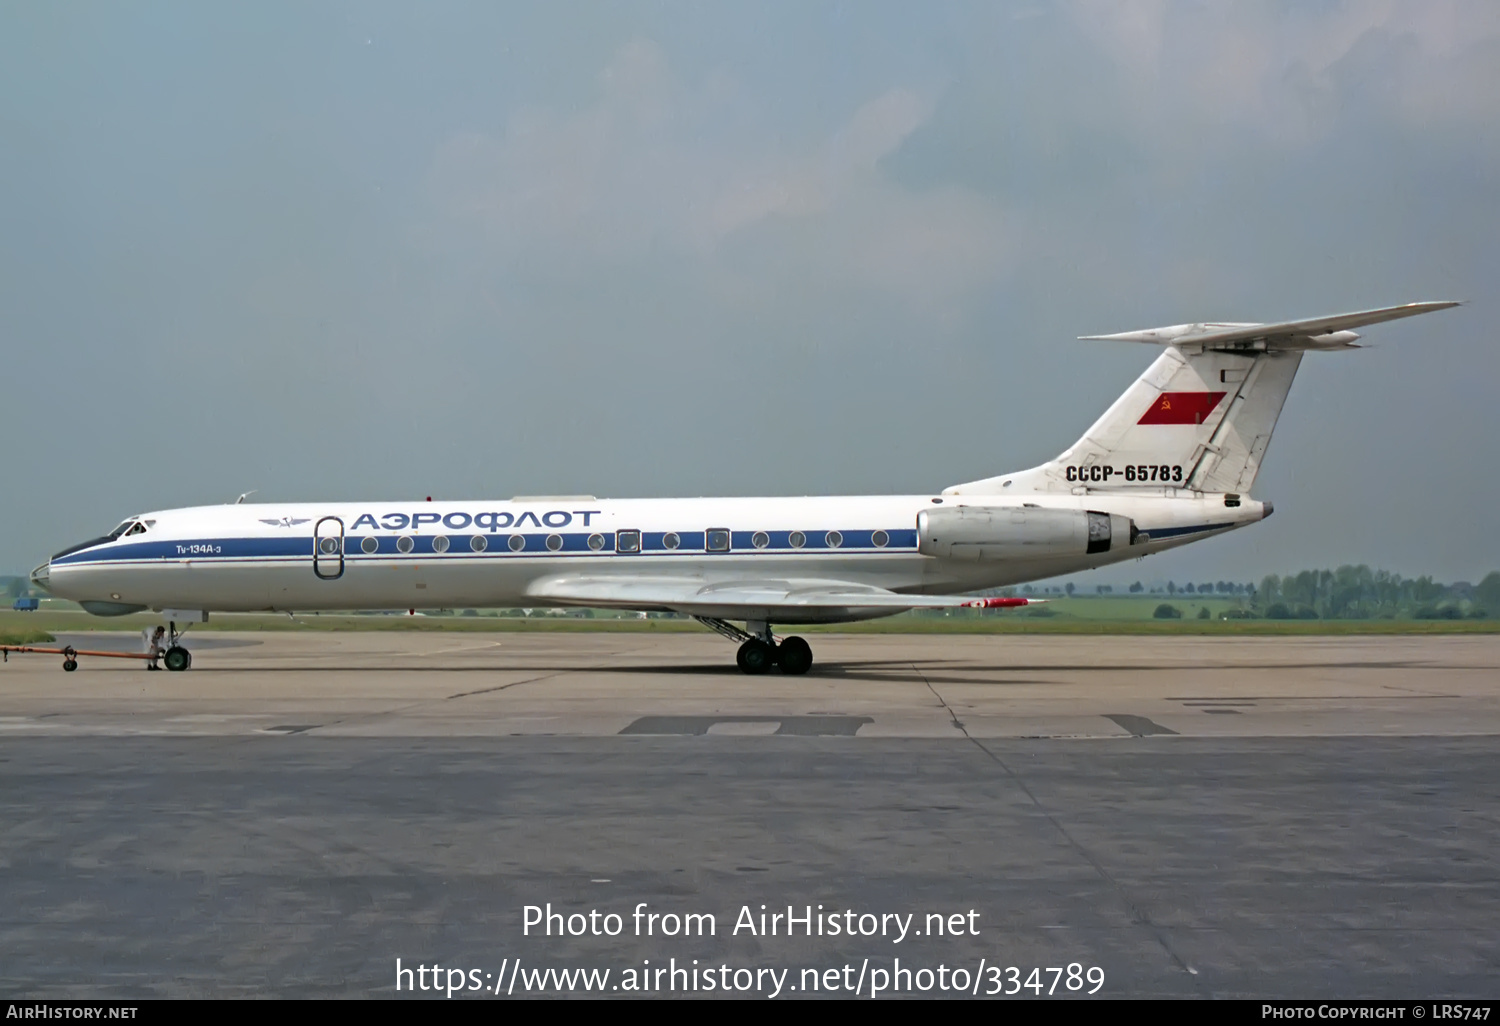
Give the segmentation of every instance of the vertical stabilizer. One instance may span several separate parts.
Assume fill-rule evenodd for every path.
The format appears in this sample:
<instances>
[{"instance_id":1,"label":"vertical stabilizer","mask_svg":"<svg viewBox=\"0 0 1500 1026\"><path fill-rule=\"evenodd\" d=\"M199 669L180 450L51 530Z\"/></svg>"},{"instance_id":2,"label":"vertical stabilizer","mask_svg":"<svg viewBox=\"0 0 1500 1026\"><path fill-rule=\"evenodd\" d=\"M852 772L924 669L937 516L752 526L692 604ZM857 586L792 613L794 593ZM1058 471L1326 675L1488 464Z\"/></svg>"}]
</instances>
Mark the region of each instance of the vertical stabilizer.
<instances>
[{"instance_id":1,"label":"vertical stabilizer","mask_svg":"<svg viewBox=\"0 0 1500 1026\"><path fill-rule=\"evenodd\" d=\"M1173 488L1215 492L1247 493L1253 484L1302 356L1301 352L1231 353L1214 351L1192 354L1170 346L1068 450L1039 468L949 488L954 495L990 492L1149 489Z\"/></svg>"},{"instance_id":2,"label":"vertical stabilizer","mask_svg":"<svg viewBox=\"0 0 1500 1026\"><path fill-rule=\"evenodd\" d=\"M1458 306L1447 301L1418 303L1272 324L1238 323L1195 323L1090 338L1149 343L1167 347L1139 379L1064 453L1040 467L954 486L944 494L1018 494L1030 492L1160 491L1164 489L1245 494L1250 491L1264 459L1274 429L1304 352L1357 349L1355 328Z\"/></svg>"}]
</instances>

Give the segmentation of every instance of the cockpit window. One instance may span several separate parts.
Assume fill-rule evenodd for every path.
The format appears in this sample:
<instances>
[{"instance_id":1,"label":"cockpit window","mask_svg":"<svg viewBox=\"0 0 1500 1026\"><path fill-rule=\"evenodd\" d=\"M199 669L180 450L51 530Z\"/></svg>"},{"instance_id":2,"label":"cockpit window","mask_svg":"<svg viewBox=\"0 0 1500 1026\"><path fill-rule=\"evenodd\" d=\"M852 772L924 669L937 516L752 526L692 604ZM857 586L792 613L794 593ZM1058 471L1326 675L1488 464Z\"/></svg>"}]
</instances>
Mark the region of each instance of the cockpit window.
<instances>
[{"instance_id":1,"label":"cockpit window","mask_svg":"<svg viewBox=\"0 0 1500 1026\"><path fill-rule=\"evenodd\" d=\"M121 538L146 533L157 522L153 519L132 518L123 522L100 540L111 541Z\"/></svg>"}]
</instances>

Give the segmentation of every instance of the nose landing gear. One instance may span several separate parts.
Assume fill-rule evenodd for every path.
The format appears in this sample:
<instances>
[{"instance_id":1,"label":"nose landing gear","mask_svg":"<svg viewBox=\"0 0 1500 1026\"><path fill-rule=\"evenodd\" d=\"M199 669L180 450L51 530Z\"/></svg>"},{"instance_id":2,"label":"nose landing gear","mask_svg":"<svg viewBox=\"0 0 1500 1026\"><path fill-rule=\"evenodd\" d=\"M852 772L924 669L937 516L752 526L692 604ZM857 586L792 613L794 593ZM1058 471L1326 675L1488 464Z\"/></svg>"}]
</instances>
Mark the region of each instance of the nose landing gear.
<instances>
[{"instance_id":1,"label":"nose landing gear","mask_svg":"<svg viewBox=\"0 0 1500 1026\"><path fill-rule=\"evenodd\" d=\"M778 665L785 675L801 675L810 671L813 661L812 649L805 640L799 637L788 637L777 643L772 634L769 624L753 621L746 623L753 631L743 630L721 619L699 616L696 620L730 640L741 643L735 659L741 671L749 675L763 675Z\"/></svg>"},{"instance_id":2,"label":"nose landing gear","mask_svg":"<svg viewBox=\"0 0 1500 1026\"><path fill-rule=\"evenodd\" d=\"M148 669L155 670L158 653L166 669L172 672L180 672L188 670L192 663L191 652L181 644L181 640L186 631L178 631L175 620L169 620L165 640L165 648L158 647L159 638L153 638Z\"/></svg>"}]
</instances>

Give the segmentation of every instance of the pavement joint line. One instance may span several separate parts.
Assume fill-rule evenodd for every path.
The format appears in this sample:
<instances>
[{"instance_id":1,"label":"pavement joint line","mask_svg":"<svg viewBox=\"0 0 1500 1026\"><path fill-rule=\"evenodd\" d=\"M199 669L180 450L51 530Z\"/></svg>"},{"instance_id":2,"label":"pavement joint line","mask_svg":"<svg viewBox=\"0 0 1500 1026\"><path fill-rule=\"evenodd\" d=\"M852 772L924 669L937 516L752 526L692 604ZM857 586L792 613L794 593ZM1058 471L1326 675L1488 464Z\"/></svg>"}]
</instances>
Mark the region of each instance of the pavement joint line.
<instances>
[{"instance_id":1,"label":"pavement joint line","mask_svg":"<svg viewBox=\"0 0 1500 1026\"><path fill-rule=\"evenodd\" d=\"M639 649L628 649L621 652L611 652L605 659L599 660L588 666L567 668L550 673L493 687L458 693L446 696L445 701L497 692L524 684L538 682L579 672L586 672L606 666L623 655L629 656Z\"/></svg>"},{"instance_id":2,"label":"pavement joint line","mask_svg":"<svg viewBox=\"0 0 1500 1026\"><path fill-rule=\"evenodd\" d=\"M442 701L450 701L456 699L500 692L521 685L543 681L566 675L575 670L569 669L523 679L492 687L453 694L445 697ZM414 703L413 707L428 703Z\"/></svg>"},{"instance_id":3,"label":"pavement joint line","mask_svg":"<svg viewBox=\"0 0 1500 1026\"><path fill-rule=\"evenodd\" d=\"M311 730L337 726L346 726L353 723L367 722L400 714L422 706L432 704L434 700L429 699L405 704L393 708L358 716L334 719L303 731L295 732L299 735L309 733ZM572 670L562 670L556 672L509 683L492 688L446 696L442 701L505 690L511 687L566 675ZM296 736L291 733L284 736Z\"/></svg>"},{"instance_id":4,"label":"pavement joint line","mask_svg":"<svg viewBox=\"0 0 1500 1026\"><path fill-rule=\"evenodd\" d=\"M508 683L496 687L451 695L439 700L425 700L409 703L392 708L359 716L333 719L325 723L294 732L269 732L282 736L299 736L329 727L346 726L354 723L367 722L400 714L430 704L434 701L448 701L453 699L501 691L523 684L546 680L576 672L576 667ZM597 664L583 669L593 669L602 663ZM611 653L610 659L616 657L620 653Z\"/></svg>"},{"instance_id":5,"label":"pavement joint line","mask_svg":"<svg viewBox=\"0 0 1500 1026\"><path fill-rule=\"evenodd\" d=\"M1052 812L1042 803L1019 775L998 755L969 733L952 708L913 661L912 668L923 680L929 690L951 717L954 726L987 757L1001 768L1038 811L1075 851L1085 860L1116 894L1134 921L1145 927L1172 961L1184 972L1196 978L1199 974L1173 948L1164 933L1130 897L1122 886L1087 848L1074 838ZM1199 983L1198 988L1203 997L1213 996Z\"/></svg>"},{"instance_id":6,"label":"pavement joint line","mask_svg":"<svg viewBox=\"0 0 1500 1026\"><path fill-rule=\"evenodd\" d=\"M1445 698L1458 697L1453 695L1439 694L1408 687L1403 687L1399 685L1388 684L1384 684L1380 687L1385 690L1392 690L1405 692L1415 698Z\"/></svg>"}]
</instances>

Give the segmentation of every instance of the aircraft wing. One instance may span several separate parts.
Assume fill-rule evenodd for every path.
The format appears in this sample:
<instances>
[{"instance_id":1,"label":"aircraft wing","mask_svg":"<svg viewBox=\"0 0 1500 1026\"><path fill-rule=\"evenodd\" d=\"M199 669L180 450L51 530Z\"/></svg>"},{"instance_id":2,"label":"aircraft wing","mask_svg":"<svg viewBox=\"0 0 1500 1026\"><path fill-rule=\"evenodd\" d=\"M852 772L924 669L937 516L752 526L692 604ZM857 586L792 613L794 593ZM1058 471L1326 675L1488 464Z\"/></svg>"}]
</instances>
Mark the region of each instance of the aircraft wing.
<instances>
[{"instance_id":1,"label":"aircraft wing","mask_svg":"<svg viewBox=\"0 0 1500 1026\"><path fill-rule=\"evenodd\" d=\"M1416 303L1306 319L1264 324L1197 323L1113 334L1080 337L1089 340L1131 341L1199 348L1327 349L1348 347L1359 337L1351 329L1450 308L1461 304L1451 300Z\"/></svg>"},{"instance_id":2,"label":"aircraft wing","mask_svg":"<svg viewBox=\"0 0 1500 1026\"><path fill-rule=\"evenodd\" d=\"M927 595L906 595L865 584L831 579L789 578L753 578L707 581L700 577L613 575L606 576L560 575L534 581L527 589L528 595L560 604L638 610L672 611L700 616L792 622L810 617L838 616L853 610L887 610L892 613L913 608L995 608L1025 605L1035 601L1024 598Z\"/></svg>"}]
</instances>

